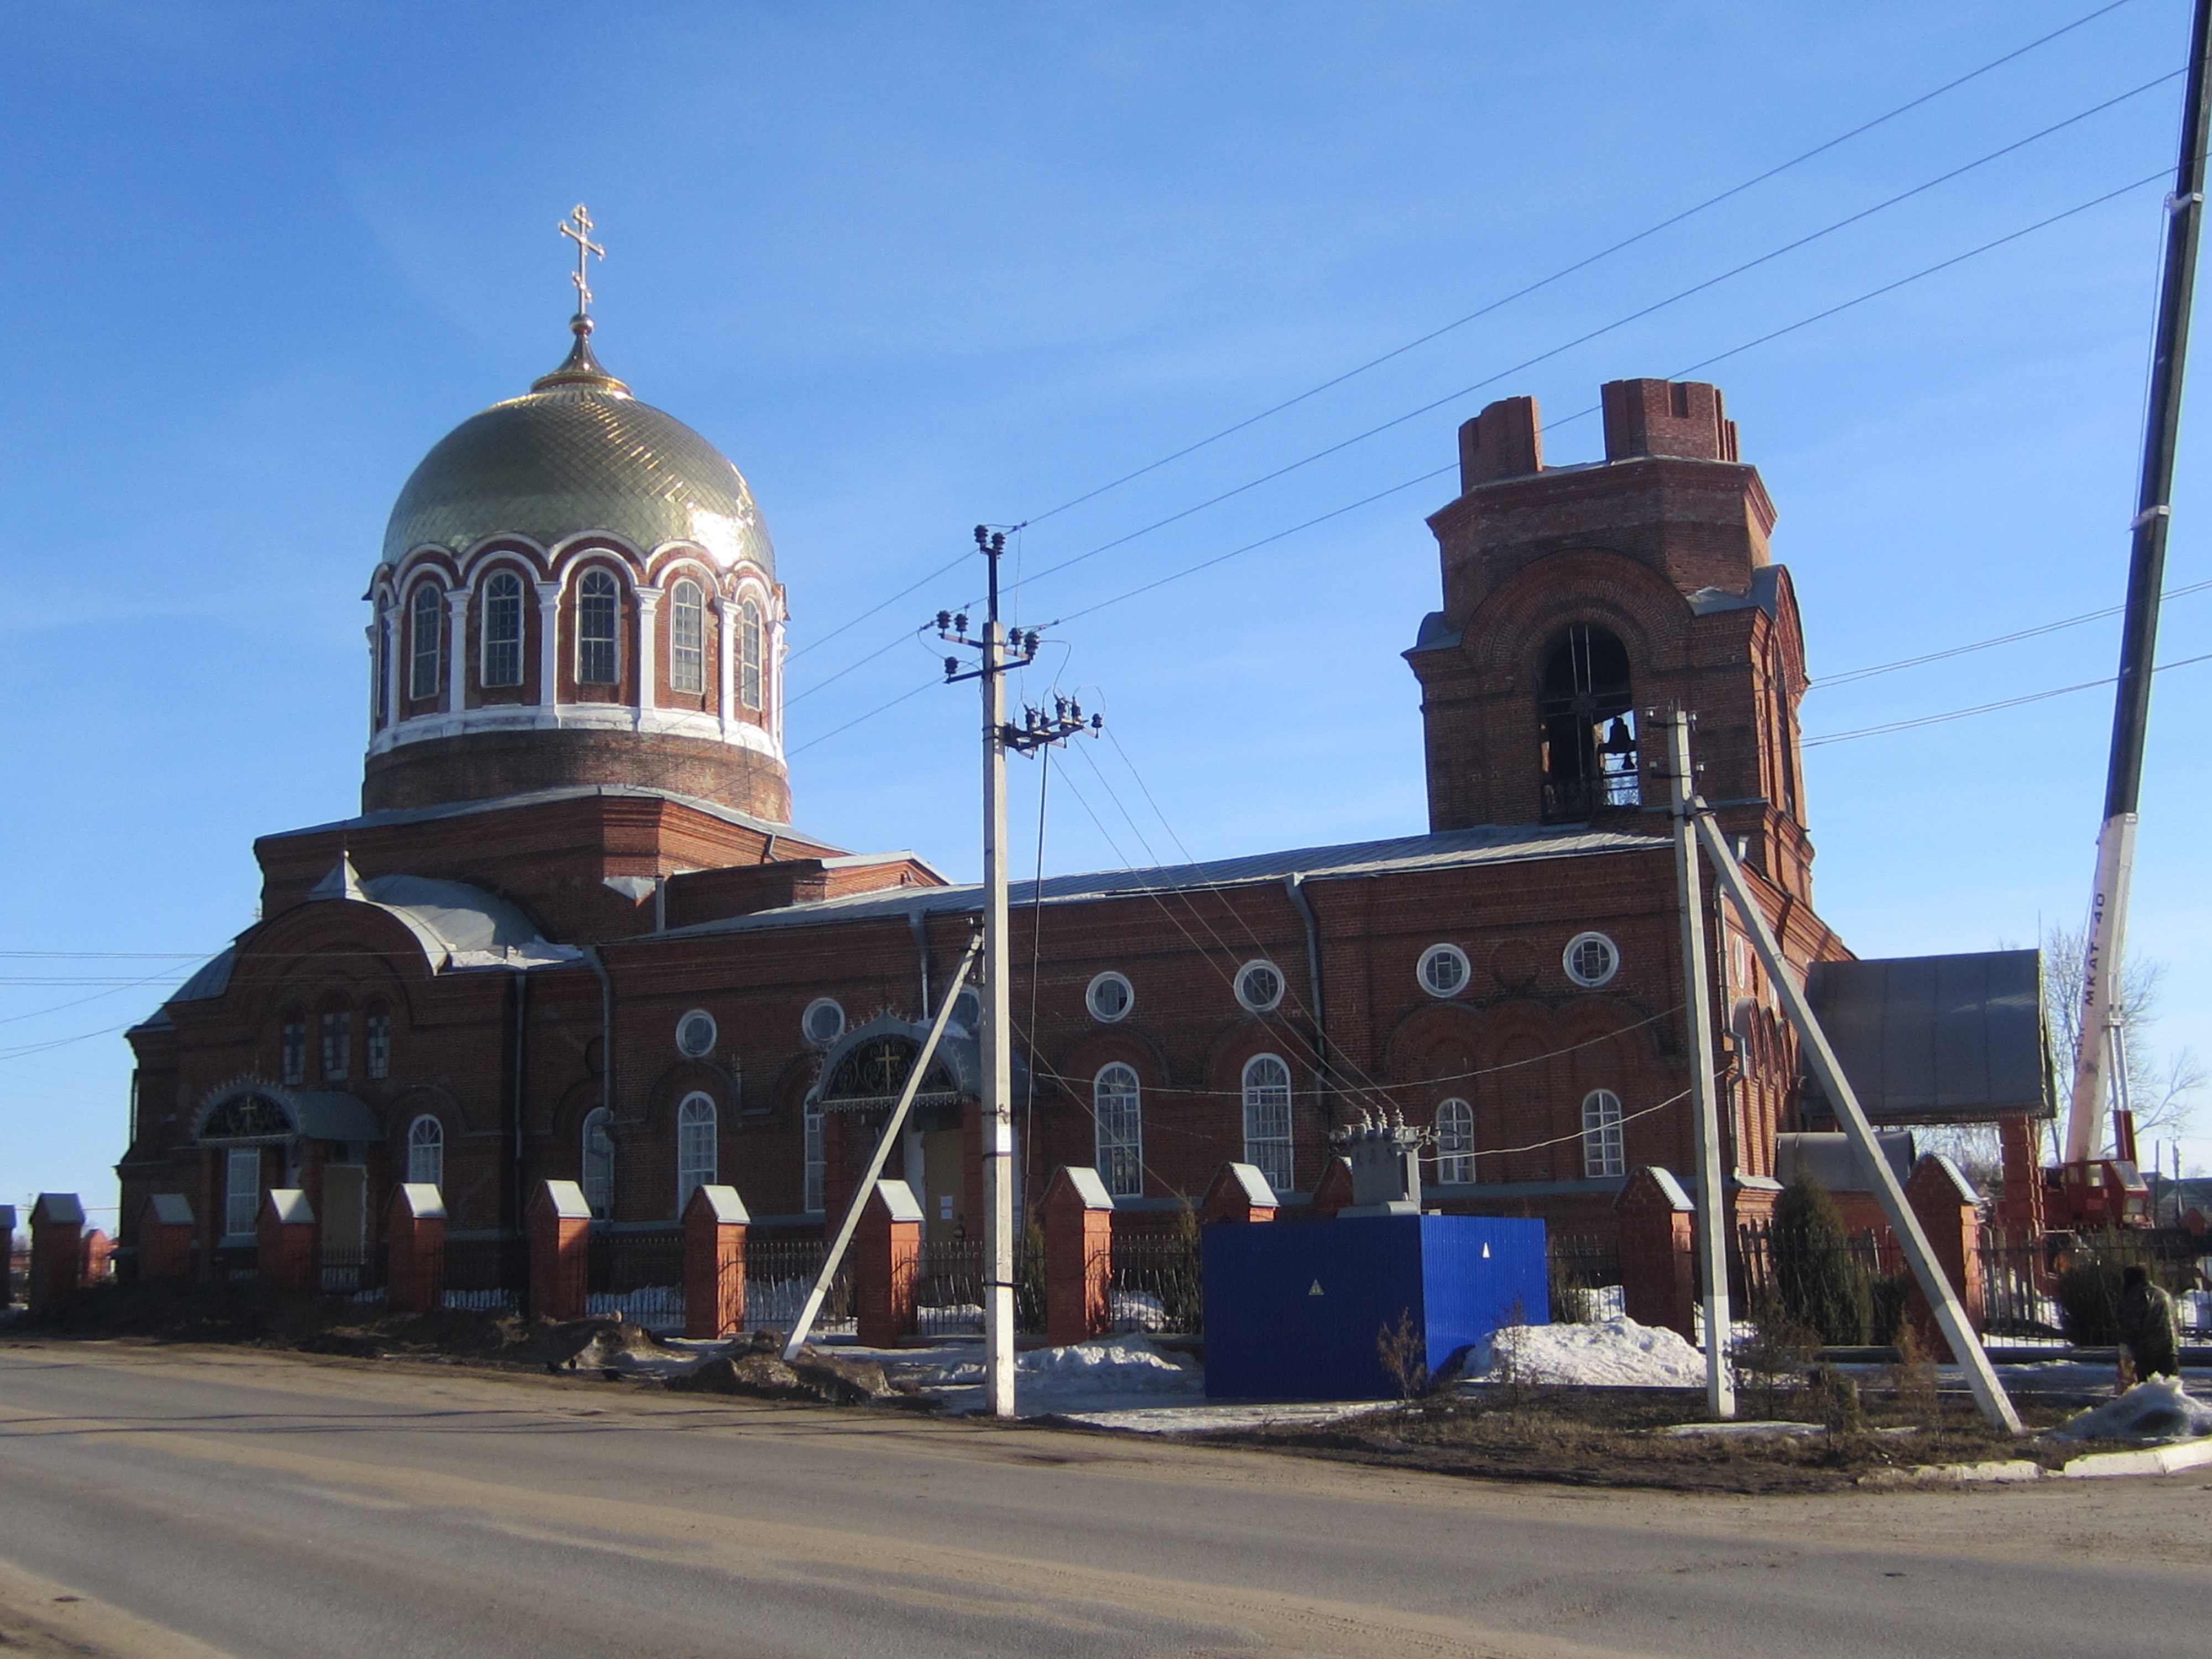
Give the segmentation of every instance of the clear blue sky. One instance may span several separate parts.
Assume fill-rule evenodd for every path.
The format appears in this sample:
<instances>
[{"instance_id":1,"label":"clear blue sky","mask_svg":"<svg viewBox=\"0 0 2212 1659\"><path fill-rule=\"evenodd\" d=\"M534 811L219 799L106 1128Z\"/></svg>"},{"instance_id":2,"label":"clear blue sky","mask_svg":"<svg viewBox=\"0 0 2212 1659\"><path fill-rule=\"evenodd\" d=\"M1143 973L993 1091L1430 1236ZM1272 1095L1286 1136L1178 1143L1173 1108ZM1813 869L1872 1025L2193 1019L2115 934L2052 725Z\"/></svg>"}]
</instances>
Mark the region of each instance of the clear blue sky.
<instances>
[{"instance_id":1,"label":"clear blue sky","mask_svg":"<svg viewBox=\"0 0 2212 1659\"><path fill-rule=\"evenodd\" d=\"M441 433L556 362L571 299L556 220L586 200L611 252L595 279L606 363L727 451L752 481L792 592L797 817L853 848L913 847L958 876L977 866L969 694L933 689L839 731L933 674L907 629L973 586L949 574L833 639L836 627L961 553L975 520L1040 520L1017 539L1025 575L1114 540L1426 403L1436 410L1028 586L1023 619L1070 617L1048 659L1118 737L1065 763L1043 857L1053 870L1416 832L1425 827L1416 689L1400 656L1437 590L1426 514L1453 493L1434 478L1093 615L1085 607L1453 462L1455 424L1497 395L1538 395L1555 462L1595 456L1598 382L1687 367L2171 166L2180 87L2172 81L1900 204L1528 368L1528 360L2180 67L2185 0L2138 0L1803 166L1192 456L1048 519L1047 510L1470 312L2085 15L2097 0L1925 3L1220 3L1211 5L89 4L0 7L4 470L6 811L0 815L0 1193L63 1188L110 1204L129 1071L120 1036L191 964L149 954L213 951L253 916L252 836L354 810L366 704L360 596L395 491ZM2117 605L2122 594L2164 184L2155 184L1710 368L1782 512L1774 549L1798 580L1815 678ZM1808 754L1820 908L1865 956L2022 944L2084 908L2111 711L2101 690ZM2206 664L2160 678L2136 885L2138 947L2170 964L2161 1042L2212 1050L2212 909L2191 851L2207 816ZM1814 736L2107 676L2118 634L2109 621L1809 695ZM2209 578L2203 417L2186 425L2171 583ZM2212 592L2171 605L2162 655L2212 652ZM1015 817L1034 823L1035 769L1021 767Z\"/></svg>"}]
</instances>

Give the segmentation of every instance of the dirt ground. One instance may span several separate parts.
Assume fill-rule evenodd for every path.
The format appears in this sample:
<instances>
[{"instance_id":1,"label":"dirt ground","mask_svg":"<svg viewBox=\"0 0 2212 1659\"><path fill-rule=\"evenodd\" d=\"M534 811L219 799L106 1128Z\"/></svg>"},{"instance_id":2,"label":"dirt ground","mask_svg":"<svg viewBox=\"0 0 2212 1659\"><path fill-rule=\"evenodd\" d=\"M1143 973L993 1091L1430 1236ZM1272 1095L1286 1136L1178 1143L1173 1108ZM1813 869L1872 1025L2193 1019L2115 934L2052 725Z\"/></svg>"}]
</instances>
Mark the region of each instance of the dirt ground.
<instances>
[{"instance_id":1,"label":"dirt ground","mask_svg":"<svg viewBox=\"0 0 2212 1659\"><path fill-rule=\"evenodd\" d=\"M1812 1493L1881 1483L1884 1474L1917 1467L2025 1458L2051 1467L2106 1444L2013 1438L1988 1430L1972 1407L1899 1378L1901 1389L1867 1388L1849 1422L1827 1432L1799 1436L1672 1435L1666 1429L1706 1419L1700 1391L1512 1387L1462 1392L1323 1426L1264 1427L1187 1438L1303 1456L1458 1476L1567 1486L1741 1494ZM392 1316L380 1306L289 1294L250 1283L238 1285L101 1287L82 1294L58 1317L9 1328L24 1339L72 1338L232 1346L511 1371L574 1368L603 1347L653 1340L603 1319L561 1323L459 1310ZM1747 1395L1743 1415L1814 1424L1834 1413L1834 1404L1812 1389ZM2055 1426L2079 1405L2027 1399L2016 1402L2032 1430ZM608 1371L607 1387L658 1391L665 1383ZM755 1389L740 1381L731 1391L792 1397L791 1388ZM814 1393L838 1403L857 1392Z\"/></svg>"}]
</instances>

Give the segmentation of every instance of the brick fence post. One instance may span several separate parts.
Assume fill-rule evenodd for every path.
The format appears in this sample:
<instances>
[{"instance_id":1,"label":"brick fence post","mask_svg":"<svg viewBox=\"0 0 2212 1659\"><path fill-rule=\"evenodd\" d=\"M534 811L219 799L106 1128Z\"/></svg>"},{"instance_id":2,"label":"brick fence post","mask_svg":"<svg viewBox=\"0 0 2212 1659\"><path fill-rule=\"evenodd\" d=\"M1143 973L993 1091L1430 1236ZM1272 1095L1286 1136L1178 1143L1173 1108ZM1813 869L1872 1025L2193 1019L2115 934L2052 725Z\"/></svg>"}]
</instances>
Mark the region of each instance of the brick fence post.
<instances>
[{"instance_id":1,"label":"brick fence post","mask_svg":"<svg viewBox=\"0 0 2212 1659\"><path fill-rule=\"evenodd\" d=\"M921 1210L904 1181L879 1179L864 1209L854 1241L858 1338L862 1346L887 1346L916 1329L915 1292L919 1267Z\"/></svg>"},{"instance_id":2,"label":"brick fence post","mask_svg":"<svg viewBox=\"0 0 2212 1659\"><path fill-rule=\"evenodd\" d=\"M713 1340L744 1329L746 1306L745 1247L750 1216L734 1187L702 1183L693 1191L682 1217L686 1338Z\"/></svg>"},{"instance_id":3,"label":"brick fence post","mask_svg":"<svg viewBox=\"0 0 2212 1659\"><path fill-rule=\"evenodd\" d=\"M1920 1158L1905 1185L1906 1199L1961 1304L1970 1325L1978 1334L1984 1324L1978 1243L1978 1194L1947 1155L1931 1154ZM1924 1350L1942 1363L1958 1363L1934 1317L1933 1310L1915 1278L1908 1291L1908 1313Z\"/></svg>"},{"instance_id":4,"label":"brick fence post","mask_svg":"<svg viewBox=\"0 0 2212 1659\"><path fill-rule=\"evenodd\" d=\"M36 1313L64 1303L80 1286L82 1265L82 1247L84 1212L76 1194L41 1193L32 1209L30 1227L32 1238L28 1301L31 1312Z\"/></svg>"},{"instance_id":5,"label":"brick fence post","mask_svg":"<svg viewBox=\"0 0 2212 1659\"><path fill-rule=\"evenodd\" d=\"M318 1229L314 1212L304 1190L297 1188L270 1188L264 1190L257 1221L258 1276L264 1282L295 1293L313 1294L320 1289Z\"/></svg>"},{"instance_id":6,"label":"brick fence post","mask_svg":"<svg viewBox=\"0 0 2212 1659\"><path fill-rule=\"evenodd\" d=\"M1223 1164L1207 1188L1200 1208L1200 1223L1245 1223L1273 1222L1276 1214L1277 1197L1261 1170L1250 1164L1231 1162Z\"/></svg>"},{"instance_id":7,"label":"brick fence post","mask_svg":"<svg viewBox=\"0 0 2212 1659\"><path fill-rule=\"evenodd\" d=\"M190 1280L192 1276L192 1255L196 1223L188 1198L183 1194L150 1194L142 1208L138 1224L137 1277L141 1283Z\"/></svg>"},{"instance_id":8,"label":"brick fence post","mask_svg":"<svg viewBox=\"0 0 2212 1659\"><path fill-rule=\"evenodd\" d=\"M386 1206L386 1309L392 1313L433 1312L443 1307L447 1212L438 1185L426 1182L398 1184Z\"/></svg>"},{"instance_id":9,"label":"brick fence post","mask_svg":"<svg viewBox=\"0 0 2212 1659\"><path fill-rule=\"evenodd\" d=\"M1692 1236L1693 1204L1676 1178L1662 1167L1642 1165L1632 1172L1614 1201L1625 1315L1643 1325L1668 1328L1694 1340L1697 1294Z\"/></svg>"},{"instance_id":10,"label":"brick fence post","mask_svg":"<svg viewBox=\"0 0 2212 1659\"><path fill-rule=\"evenodd\" d=\"M1311 1211L1318 1218L1333 1218L1342 1210L1352 1204L1355 1189L1352 1164L1348 1157L1340 1155L1329 1158L1316 1186L1311 1201Z\"/></svg>"},{"instance_id":11,"label":"brick fence post","mask_svg":"<svg viewBox=\"0 0 2212 1659\"><path fill-rule=\"evenodd\" d=\"M1048 1341L1058 1346L1073 1345L1105 1332L1110 1324L1109 1298L1113 1202L1095 1168L1061 1166L1054 1175L1041 1203L1045 1256Z\"/></svg>"},{"instance_id":12,"label":"brick fence post","mask_svg":"<svg viewBox=\"0 0 2212 1659\"><path fill-rule=\"evenodd\" d=\"M577 1182L546 1179L532 1195L526 1218L530 1253L529 1310L532 1316L564 1321L583 1317L587 1304L589 1206Z\"/></svg>"}]
</instances>

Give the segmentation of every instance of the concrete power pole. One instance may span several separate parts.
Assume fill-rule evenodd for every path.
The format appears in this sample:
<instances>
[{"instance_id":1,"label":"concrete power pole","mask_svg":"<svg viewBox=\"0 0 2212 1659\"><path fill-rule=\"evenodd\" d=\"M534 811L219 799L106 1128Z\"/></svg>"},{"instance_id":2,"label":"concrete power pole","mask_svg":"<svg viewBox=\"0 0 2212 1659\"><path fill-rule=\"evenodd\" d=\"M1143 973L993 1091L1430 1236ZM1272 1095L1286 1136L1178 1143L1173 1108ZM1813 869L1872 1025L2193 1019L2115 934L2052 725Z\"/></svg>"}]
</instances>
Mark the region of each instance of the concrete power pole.
<instances>
[{"instance_id":1,"label":"concrete power pole","mask_svg":"<svg viewBox=\"0 0 2212 1659\"><path fill-rule=\"evenodd\" d=\"M1668 733L1668 769L1681 919L1686 1025L1698 1164L1698 1223L1702 1273L1708 1406L1715 1419L1733 1419L1737 1406L1727 1345L1733 1328L1728 1276L1727 1229L1722 1126L1717 1097L1705 916L1690 750L1690 715L1678 709L1667 711L1659 719Z\"/></svg>"},{"instance_id":2,"label":"concrete power pole","mask_svg":"<svg viewBox=\"0 0 2212 1659\"><path fill-rule=\"evenodd\" d=\"M945 659L946 683L973 678L981 682L983 709L983 825L982 1142L985 1234L983 1277L987 1402L990 1415L1010 1418L1015 1413L1014 1361L1016 1265L1012 1096L1012 1054L1006 754L1011 749L1024 753L1064 739L1086 726L1079 705L1060 698L1054 713L1027 709L1023 726L1007 725L1004 675L1034 660L1039 634L1001 628L999 572L1006 534L979 525L974 532L988 571L987 611L980 639L968 636L969 617L940 611L935 618L940 639L979 652L980 667L963 673L957 656ZM1103 724L1093 715L1091 730Z\"/></svg>"}]
</instances>

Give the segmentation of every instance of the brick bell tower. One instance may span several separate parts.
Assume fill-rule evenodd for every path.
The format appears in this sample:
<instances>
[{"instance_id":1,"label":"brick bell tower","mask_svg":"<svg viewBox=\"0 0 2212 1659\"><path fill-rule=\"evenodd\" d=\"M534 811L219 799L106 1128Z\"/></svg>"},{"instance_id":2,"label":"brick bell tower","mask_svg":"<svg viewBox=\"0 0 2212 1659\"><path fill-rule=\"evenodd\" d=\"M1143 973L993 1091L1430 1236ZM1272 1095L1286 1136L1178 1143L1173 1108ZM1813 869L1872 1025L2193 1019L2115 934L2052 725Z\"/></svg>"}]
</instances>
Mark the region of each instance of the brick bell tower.
<instances>
[{"instance_id":1,"label":"brick bell tower","mask_svg":"<svg viewBox=\"0 0 2212 1659\"><path fill-rule=\"evenodd\" d=\"M1812 848L1807 833L1796 720L1806 682L1800 618L1788 573L1768 556L1775 510L1755 468L1741 461L1719 389L1704 383L1631 379L1603 386L1604 460L1546 468L1536 401L1522 397L1493 403L1460 428L1462 495L1428 520L1441 547L1443 609L1428 616L1407 658L1422 688L1431 830L1542 822L1659 830L1667 795L1662 750L1643 741L1648 710L1673 704L1693 712L1699 788L1755 865L1789 895L1808 900Z\"/></svg>"}]
</instances>

